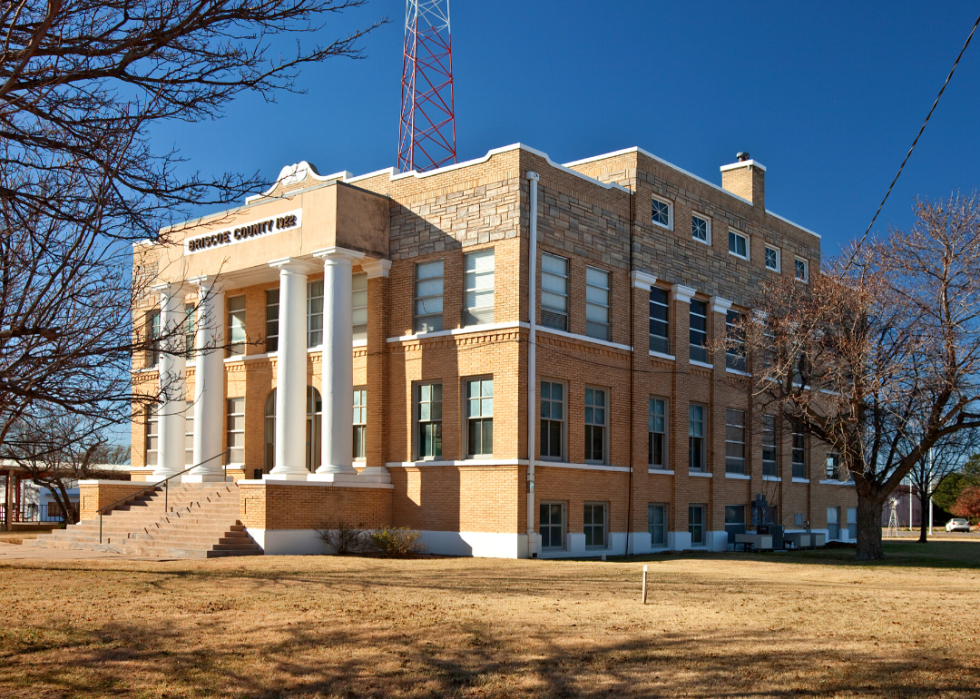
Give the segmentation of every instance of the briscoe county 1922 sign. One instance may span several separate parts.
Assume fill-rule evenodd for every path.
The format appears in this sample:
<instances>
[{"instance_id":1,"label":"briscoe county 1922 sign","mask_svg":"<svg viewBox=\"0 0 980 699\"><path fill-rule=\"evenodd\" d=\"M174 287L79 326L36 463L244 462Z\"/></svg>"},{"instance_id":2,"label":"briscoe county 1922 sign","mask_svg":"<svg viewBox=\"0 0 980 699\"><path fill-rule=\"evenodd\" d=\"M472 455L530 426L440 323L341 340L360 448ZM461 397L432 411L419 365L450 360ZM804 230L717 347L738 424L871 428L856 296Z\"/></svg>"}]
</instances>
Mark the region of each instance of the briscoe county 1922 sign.
<instances>
[{"instance_id":1,"label":"briscoe county 1922 sign","mask_svg":"<svg viewBox=\"0 0 980 699\"><path fill-rule=\"evenodd\" d=\"M185 255L244 242L259 237L301 227L302 210L298 209L267 219L252 222L224 230L212 232L202 235L189 238L184 241Z\"/></svg>"}]
</instances>

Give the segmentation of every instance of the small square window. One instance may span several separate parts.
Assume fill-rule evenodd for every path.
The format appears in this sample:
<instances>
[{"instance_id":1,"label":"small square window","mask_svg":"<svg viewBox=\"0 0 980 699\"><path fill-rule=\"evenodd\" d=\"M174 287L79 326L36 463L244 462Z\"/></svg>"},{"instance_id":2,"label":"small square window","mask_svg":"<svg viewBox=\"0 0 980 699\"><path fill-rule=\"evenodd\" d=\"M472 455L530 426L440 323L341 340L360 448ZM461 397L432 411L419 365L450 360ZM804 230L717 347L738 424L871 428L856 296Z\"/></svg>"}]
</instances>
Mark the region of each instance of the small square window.
<instances>
[{"instance_id":1,"label":"small square window","mask_svg":"<svg viewBox=\"0 0 980 699\"><path fill-rule=\"evenodd\" d=\"M729 253L747 260L749 259L749 246L748 237L744 234L730 230L729 233Z\"/></svg>"},{"instance_id":2,"label":"small square window","mask_svg":"<svg viewBox=\"0 0 980 699\"><path fill-rule=\"evenodd\" d=\"M672 213L672 205L668 202L654 197L652 201L652 222L657 225L671 229L673 228Z\"/></svg>"},{"instance_id":3,"label":"small square window","mask_svg":"<svg viewBox=\"0 0 980 699\"><path fill-rule=\"evenodd\" d=\"M795 277L797 281L808 282L809 276L808 261L800 258L795 258Z\"/></svg>"},{"instance_id":4,"label":"small square window","mask_svg":"<svg viewBox=\"0 0 980 699\"><path fill-rule=\"evenodd\" d=\"M765 265L768 270L779 272L781 267L780 262L780 253L779 249L768 245L765 246Z\"/></svg>"},{"instance_id":5,"label":"small square window","mask_svg":"<svg viewBox=\"0 0 980 699\"><path fill-rule=\"evenodd\" d=\"M708 244L711 244L710 229L710 220L696 214L692 214L692 239Z\"/></svg>"}]
</instances>

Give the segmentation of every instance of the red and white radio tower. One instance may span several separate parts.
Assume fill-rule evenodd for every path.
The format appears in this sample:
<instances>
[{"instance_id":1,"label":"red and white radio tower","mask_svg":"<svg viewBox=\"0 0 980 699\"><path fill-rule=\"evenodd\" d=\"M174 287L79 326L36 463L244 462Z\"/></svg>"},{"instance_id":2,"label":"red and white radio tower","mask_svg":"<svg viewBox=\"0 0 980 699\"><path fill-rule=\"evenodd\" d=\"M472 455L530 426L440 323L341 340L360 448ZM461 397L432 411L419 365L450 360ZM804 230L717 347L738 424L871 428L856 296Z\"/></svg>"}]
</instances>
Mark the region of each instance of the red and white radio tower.
<instances>
[{"instance_id":1,"label":"red and white radio tower","mask_svg":"<svg viewBox=\"0 0 980 699\"><path fill-rule=\"evenodd\" d=\"M406 16L399 137L398 168L401 172L430 170L456 162L456 147L449 0L406 0Z\"/></svg>"}]
</instances>

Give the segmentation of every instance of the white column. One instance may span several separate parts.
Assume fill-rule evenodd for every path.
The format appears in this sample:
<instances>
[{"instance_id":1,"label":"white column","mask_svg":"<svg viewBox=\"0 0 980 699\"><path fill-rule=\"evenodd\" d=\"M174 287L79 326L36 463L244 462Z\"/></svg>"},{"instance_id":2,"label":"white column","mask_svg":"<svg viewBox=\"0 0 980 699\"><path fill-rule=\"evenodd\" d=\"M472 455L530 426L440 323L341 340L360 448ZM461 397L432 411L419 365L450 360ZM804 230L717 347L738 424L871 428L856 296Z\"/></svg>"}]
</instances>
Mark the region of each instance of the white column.
<instances>
[{"instance_id":1,"label":"white column","mask_svg":"<svg viewBox=\"0 0 980 699\"><path fill-rule=\"evenodd\" d=\"M305 480L309 473L306 464L307 349L307 280L308 264L292 258L285 258L268 263L280 271L279 332L276 382L275 465L266 478Z\"/></svg>"},{"instance_id":2,"label":"white column","mask_svg":"<svg viewBox=\"0 0 980 699\"><path fill-rule=\"evenodd\" d=\"M356 476L357 472L352 466L353 376L352 273L353 262L362 258L364 253L333 247L312 253L324 261L324 337L321 369L323 406L322 411L322 463L317 472L318 476L332 479L339 475Z\"/></svg>"},{"instance_id":3,"label":"white column","mask_svg":"<svg viewBox=\"0 0 980 699\"><path fill-rule=\"evenodd\" d=\"M193 280L198 286L198 296L195 343L195 369L193 463L199 465L184 479L189 482L202 482L222 480L224 476L223 465L226 461L226 456L222 455L224 427L227 419L225 402L224 349L225 299L223 291L215 285L213 277L201 277Z\"/></svg>"},{"instance_id":4,"label":"white column","mask_svg":"<svg viewBox=\"0 0 980 699\"><path fill-rule=\"evenodd\" d=\"M158 423L159 437L157 466L153 474L153 480L161 480L184 470L185 410L186 406L185 361L183 345L184 289L182 283L156 285L152 289L160 293L160 337L159 358L159 392Z\"/></svg>"}]
</instances>

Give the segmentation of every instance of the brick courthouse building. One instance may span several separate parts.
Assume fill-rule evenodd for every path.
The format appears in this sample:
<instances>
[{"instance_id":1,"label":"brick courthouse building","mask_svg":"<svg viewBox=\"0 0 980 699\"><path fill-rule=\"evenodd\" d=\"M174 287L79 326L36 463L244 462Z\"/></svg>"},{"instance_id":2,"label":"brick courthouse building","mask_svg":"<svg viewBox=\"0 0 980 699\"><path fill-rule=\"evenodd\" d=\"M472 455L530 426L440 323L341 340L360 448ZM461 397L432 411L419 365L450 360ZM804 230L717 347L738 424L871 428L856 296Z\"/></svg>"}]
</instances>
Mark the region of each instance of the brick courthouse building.
<instances>
[{"instance_id":1,"label":"brick courthouse building","mask_svg":"<svg viewBox=\"0 0 980 699\"><path fill-rule=\"evenodd\" d=\"M765 209L765 167L747 158L721 168L721 188L635 148L560 166L533 149L518 145L492 151L484 158L424 173L321 176L305 163L285 169L274 186L241 207L182 226L184 246L136 246L136 273L159 283L136 311L137 325L150 331L186 323L188 343L228 343L228 351L133 357L136 389L154 390L161 379L181 386L157 414L139 414L133 424L133 478L156 481L226 450L228 471L238 482L242 525L267 554L321 551L315 528L330 520L416 528L434 553L509 557L619 554L702 547L724 551L728 532L753 524L752 501L762 494L789 531L807 526L844 539L856 500L853 488L834 479L826 448L777 420L752 413L744 357L713 349L760 282L774 274L793 275L803 284L820 264L820 237ZM217 459L183 476L183 481L207 483L224 477ZM199 323L185 321L185 309L196 306Z\"/></svg>"}]
</instances>

